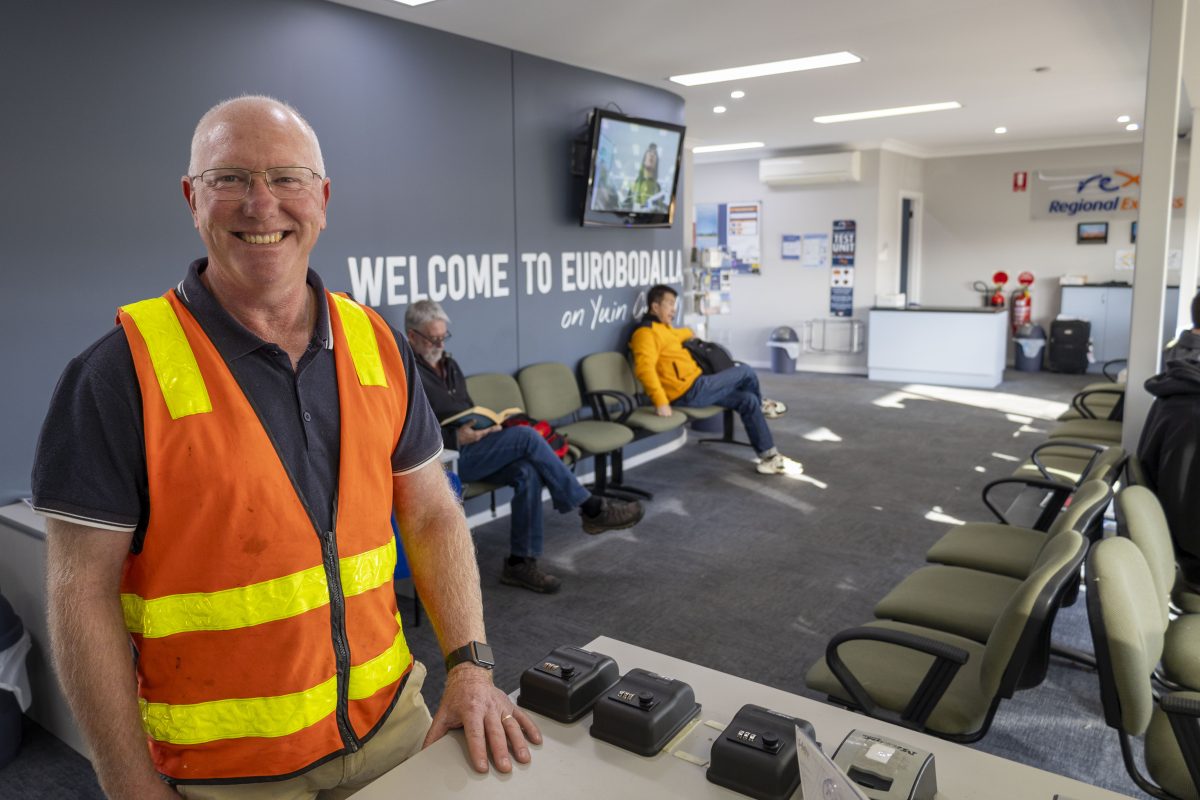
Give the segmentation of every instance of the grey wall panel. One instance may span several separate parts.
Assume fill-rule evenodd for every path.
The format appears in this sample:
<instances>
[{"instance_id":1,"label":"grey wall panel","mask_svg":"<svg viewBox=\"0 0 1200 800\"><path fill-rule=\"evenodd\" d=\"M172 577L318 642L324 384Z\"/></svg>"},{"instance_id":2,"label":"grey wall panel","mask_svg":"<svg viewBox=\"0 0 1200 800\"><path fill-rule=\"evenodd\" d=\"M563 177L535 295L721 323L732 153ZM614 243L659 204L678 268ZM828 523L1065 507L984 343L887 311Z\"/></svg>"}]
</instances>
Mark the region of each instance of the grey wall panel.
<instances>
[{"instance_id":1,"label":"grey wall panel","mask_svg":"<svg viewBox=\"0 0 1200 800\"><path fill-rule=\"evenodd\" d=\"M110 327L118 304L162 292L180 278L188 261L204 253L180 194L192 128L202 111L221 99L247 92L273 94L298 106L319 133L332 186L328 226L314 251L313 264L335 291L355 288L349 260L403 258L414 261L424 290L431 258L499 253L508 258L507 295L445 302L454 322L454 351L468 373L488 369L511 371L529 361L555 357L573 363L583 354L607 345L585 331L557 332L563 299L519 294L521 248L668 247L680 237L666 233L583 230L576 221L565 149L586 108L615 100L629 112L676 121L683 115L679 97L625 81L515 54L510 50L315 0L211 0L168 3L126 0L106 4L21 0L8 6L0 33L0 66L7 77L0 139L10 191L0 193L0 294L8 306L0 324L7 384L0 423L0 500L27 493L30 464L48 398L65 363ZM388 304L385 288L377 308L400 328L405 303ZM514 130L532 140L514 148ZM568 300L587 305L582 293Z\"/></svg>"},{"instance_id":2,"label":"grey wall panel","mask_svg":"<svg viewBox=\"0 0 1200 800\"><path fill-rule=\"evenodd\" d=\"M579 222L582 191L569 172L571 141L585 130L589 110L614 104L627 115L683 124L683 101L669 92L524 54L513 55L516 159L517 252L545 252L553 259L554 292L526 294L523 274L520 295L520 352L523 364L554 360L572 364L588 352L623 348L638 295L643 294L648 284L619 288L563 292L562 252L670 251L679 258L680 227L686 215L678 209L672 228L631 230L593 227L581 228ZM614 321L595 320L597 307L618 318ZM572 324L563 327L564 315L573 316ZM682 179L678 191L682 197Z\"/></svg>"}]
</instances>

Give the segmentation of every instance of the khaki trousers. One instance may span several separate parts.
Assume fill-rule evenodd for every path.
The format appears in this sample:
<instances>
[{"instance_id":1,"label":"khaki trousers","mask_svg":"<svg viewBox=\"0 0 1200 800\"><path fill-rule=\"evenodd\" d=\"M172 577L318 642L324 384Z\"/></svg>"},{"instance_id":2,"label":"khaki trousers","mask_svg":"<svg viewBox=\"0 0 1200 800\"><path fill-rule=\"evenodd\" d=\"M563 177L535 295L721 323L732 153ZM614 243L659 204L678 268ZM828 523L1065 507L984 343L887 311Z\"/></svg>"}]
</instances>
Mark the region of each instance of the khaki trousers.
<instances>
[{"instance_id":1,"label":"khaki trousers","mask_svg":"<svg viewBox=\"0 0 1200 800\"><path fill-rule=\"evenodd\" d=\"M426 667L415 661L409 678L388 720L369 742L356 752L328 762L297 777L283 781L242 784L180 785L175 789L188 800L341 800L350 796L419 751L432 721L421 694L421 688L426 676Z\"/></svg>"}]
</instances>

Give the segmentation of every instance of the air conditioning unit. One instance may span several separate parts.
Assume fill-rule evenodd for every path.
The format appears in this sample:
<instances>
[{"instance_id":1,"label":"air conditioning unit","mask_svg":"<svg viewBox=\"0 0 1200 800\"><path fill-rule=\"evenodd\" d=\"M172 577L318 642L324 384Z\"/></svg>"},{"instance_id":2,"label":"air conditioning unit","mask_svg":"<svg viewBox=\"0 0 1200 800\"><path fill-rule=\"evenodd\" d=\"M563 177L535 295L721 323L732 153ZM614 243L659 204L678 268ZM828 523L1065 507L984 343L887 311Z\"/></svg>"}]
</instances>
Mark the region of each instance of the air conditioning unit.
<instances>
[{"instance_id":1,"label":"air conditioning unit","mask_svg":"<svg viewBox=\"0 0 1200 800\"><path fill-rule=\"evenodd\" d=\"M843 182L858 182L861 178L861 153L856 151L769 159L759 160L759 180L769 186L790 186L827 184Z\"/></svg>"}]
</instances>

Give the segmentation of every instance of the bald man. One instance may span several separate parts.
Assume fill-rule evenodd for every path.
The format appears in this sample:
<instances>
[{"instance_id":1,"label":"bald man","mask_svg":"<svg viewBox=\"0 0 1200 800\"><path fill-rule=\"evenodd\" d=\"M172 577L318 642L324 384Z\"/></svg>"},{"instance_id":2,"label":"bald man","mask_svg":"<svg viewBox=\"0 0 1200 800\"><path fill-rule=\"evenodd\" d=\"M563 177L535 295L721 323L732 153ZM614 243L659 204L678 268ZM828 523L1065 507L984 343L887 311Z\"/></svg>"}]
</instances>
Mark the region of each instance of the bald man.
<instances>
[{"instance_id":1,"label":"bald man","mask_svg":"<svg viewBox=\"0 0 1200 800\"><path fill-rule=\"evenodd\" d=\"M242 97L215 106L197 124L182 193L206 252L166 294L120 306L115 327L69 364L54 394L38 446L33 478L35 509L47 517L49 609L55 666L93 754L100 783L110 798L344 798L455 727L464 727L472 767L506 772L542 739L536 725L492 684L476 563L465 521L440 466L441 431L429 408L409 345L371 310L325 290L308 258L325 224L330 187L316 134L293 108L268 97ZM397 549L389 520L395 513L417 587L433 621L448 668L445 692L432 720L420 696L425 669L408 651L391 584Z\"/></svg>"}]
</instances>

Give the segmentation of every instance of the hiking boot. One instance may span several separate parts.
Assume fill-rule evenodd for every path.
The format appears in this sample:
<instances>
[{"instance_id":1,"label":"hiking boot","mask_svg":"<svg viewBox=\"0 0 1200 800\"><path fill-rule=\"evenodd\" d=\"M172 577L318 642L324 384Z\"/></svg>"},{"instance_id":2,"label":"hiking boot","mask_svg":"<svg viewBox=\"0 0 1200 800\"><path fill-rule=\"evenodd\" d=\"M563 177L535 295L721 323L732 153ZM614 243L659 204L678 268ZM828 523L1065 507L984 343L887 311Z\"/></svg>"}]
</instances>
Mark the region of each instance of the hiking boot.
<instances>
[{"instance_id":1,"label":"hiking boot","mask_svg":"<svg viewBox=\"0 0 1200 800\"><path fill-rule=\"evenodd\" d=\"M760 459L755 467L758 473L766 474L800 475L804 472L802 464L781 454L777 454L767 458Z\"/></svg>"},{"instance_id":2,"label":"hiking boot","mask_svg":"<svg viewBox=\"0 0 1200 800\"><path fill-rule=\"evenodd\" d=\"M638 523L644 515L644 510L639 502L618 500L605 497L601 499L601 509L597 515L589 516L581 512L583 531L589 534L596 534L611 530L617 530L631 527Z\"/></svg>"},{"instance_id":3,"label":"hiking boot","mask_svg":"<svg viewBox=\"0 0 1200 800\"><path fill-rule=\"evenodd\" d=\"M774 419L782 416L787 412L787 407L783 402L767 398L763 398L761 402L761 409L764 416L769 419Z\"/></svg>"},{"instance_id":4,"label":"hiking boot","mask_svg":"<svg viewBox=\"0 0 1200 800\"><path fill-rule=\"evenodd\" d=\"M512 566L506 559L500 580L502 584L524 588L536 592L549 594L557 592L561 587L561 580L540 570L536 559L528 558L522 562Z\"/></svg>"}]
</instances>

